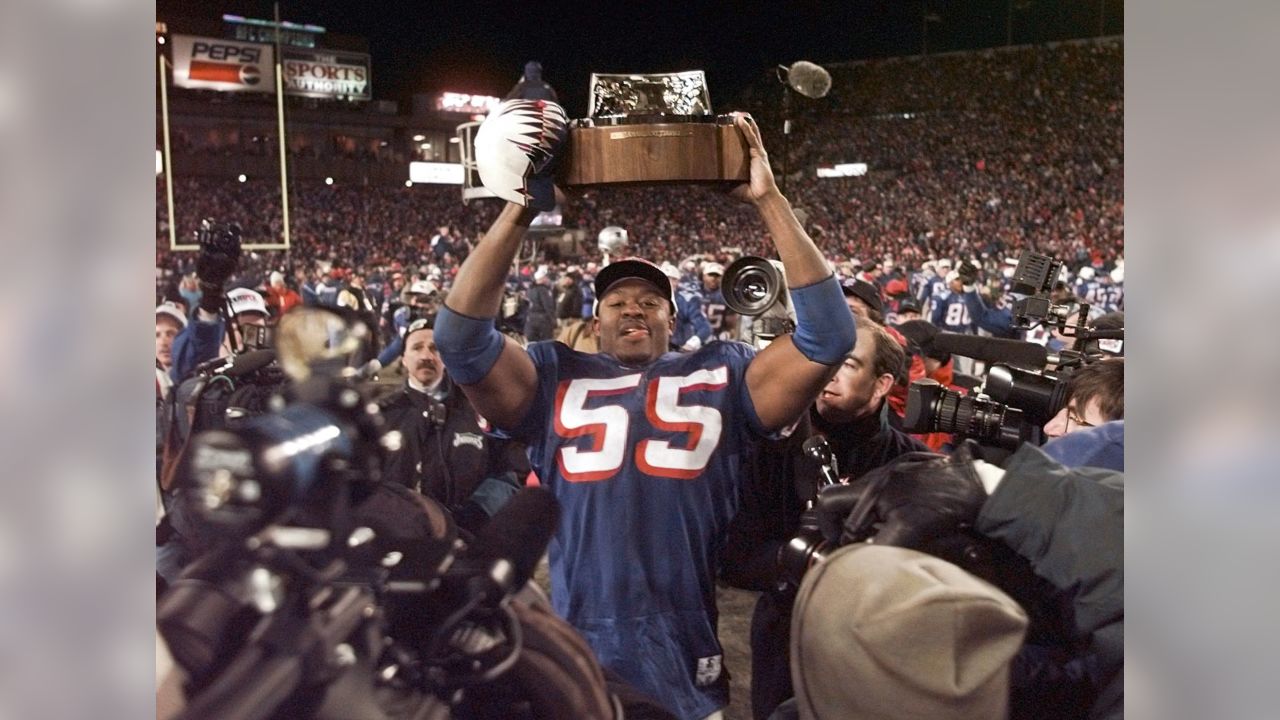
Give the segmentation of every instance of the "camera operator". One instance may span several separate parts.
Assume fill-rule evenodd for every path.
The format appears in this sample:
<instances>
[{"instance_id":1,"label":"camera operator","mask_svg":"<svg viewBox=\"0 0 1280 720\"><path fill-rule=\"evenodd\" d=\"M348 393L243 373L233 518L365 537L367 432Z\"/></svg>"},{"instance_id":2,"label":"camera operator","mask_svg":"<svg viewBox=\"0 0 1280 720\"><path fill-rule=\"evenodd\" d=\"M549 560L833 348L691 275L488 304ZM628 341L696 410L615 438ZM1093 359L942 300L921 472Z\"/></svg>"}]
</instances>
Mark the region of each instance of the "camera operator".
<instances>
[{"instance_id":1,"label":"camera operator","mask_svg":"<svg viewBox=\"0 0 1280 720\"><path fill-rule=\"evenodd\" d=\"M1084 366L1074 371L1068 380L1066 405L1044 426L1045 436L1055 438L1124 418L1124 358L1108 358Z\"/></svg>"},{"instance_id":2,"label":"camera operator","mask_svg":"<svg viewBox=\"0 0 1280 720\"><path fill-rule=\"evenodd\" d=\"M225 300L232 300L231 312L237 323L249 325L265 325L268 312L263 298L254 291L241 288L229 299L224 293L224 284L238 268L241 250L241 229L236 223L222 224L205 219L197 233L200 249L196 264L200 295L199 304L186 327L173 341L171 376L175 383L180 383L203 362L230 353L223 316ZM237 348L243 344L240 335L232 334Z\"/></svg>"},{"instance_id":3,"label":"camera operator","mask_svg":"<svg viewBox=\"0 0 1280 720\"><path fill-rule=\"evenodd\" d=\"M744 488L738 513L733 519L722 555L722 580L739 588L763 591L757 602L751 626L751 694L753 717L763 720L792 693L788 660L788 639L795 586L782 581L778 559L784 545L801 530L806 503L816 496L822 475L816 462L801 450L805 439L823 434L830 443L835 466L841 475L855 478L905 453L928 450L922 443L889 425L886 399L906 359L900 344L883 328L865 317L856 317L858 341L790 438L763 444L748 470L749 484Z\"/></svg>"},{"instance_id":4,"label":"camera operator","mask_svg":"<svg viewBox=\"0 0 1280 720\"><path fill-rule=\"evenodd\" d=\"M1120 718L1123 704L1123 475L1100 468L1067 468L1050 458L1037 446L1025 443L1000 467L973 460L967 445L950 456L910 455L866 475L867 488L832 540L847 545L864 542L916 550L940 557L988 580L1018 601L1031 619L1026 641L1009 667L1009 715L1010 719ZM804 635L793 632L793 677L801 706L808 703L810 717L860 717L862 712L881 717L885 703L902 703L910 699L904 693L859 683L853 667L808 664ZM793 628L806 627L819 616L829 628L834 613L851 632L866 619L852 615L853 606L810 606L798 609ZM844 682L815 706L807 694L822 681L818 674ZM951 684L953 668L939 667L935 677L922 678L921 686L964 690ZM883 653L911 639L902 632L875 636ZM868 648L870 633L843 638ZM799 590L802 597L815 573L811 571ZM966 699L959 695L950 706L955 713ZM948 717L924 711L924 717ZM1000 551L1015 554L1001 558Z\"/></svg>"},{"instance_id":5,"label":"camera operator","mask_svg":"<svg viewBox=\"0 0 1280 720\"><path fill-rule=\"evenodd\" d=\"M403 364L409 374L404 387L379 403L388 427L402 432L401 448L389 456L386 478L423 493L451 509L458 526L473 533L522 487L530 469L525 446L514 441L495 438L484 434L479 418L467 399L449 380L435 345L434 334L434 315L413 321L405 335Z\"/></svg>"}]
</instances>

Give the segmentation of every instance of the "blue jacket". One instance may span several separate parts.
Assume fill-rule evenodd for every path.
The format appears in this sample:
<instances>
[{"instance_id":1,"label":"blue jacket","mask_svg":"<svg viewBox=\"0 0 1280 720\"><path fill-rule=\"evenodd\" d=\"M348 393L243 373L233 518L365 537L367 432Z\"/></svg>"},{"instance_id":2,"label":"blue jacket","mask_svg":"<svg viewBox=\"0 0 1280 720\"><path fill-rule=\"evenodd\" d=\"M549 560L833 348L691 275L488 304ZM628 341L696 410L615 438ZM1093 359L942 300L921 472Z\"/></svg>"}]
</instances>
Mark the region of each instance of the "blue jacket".
<instances>
[{"instance_id":1,"label":"blue jacket","mask_svg":"<svg viewBox=\"0 0 1280 720\"><path fill-rule=\"evenodd\" d=\"M1116 420L1094 427L1081 430L1053 439L1042 447L1044 453L1067 467L1097 467L1124 472L1124 420Z\"/></svg>"},{"instance_id":2,"label":"blue jacket","mask_svg":"<svg viewBox=\"0 0 1280 720\"><path fill-rule=\"evenodd\" d=\"M701 294L693 290L682 288L676 292L677 319L675 329L670 342L674 348L681 348L693 335L699 337L704 345L712 339L713 334L711 326L703 310L703 302Z\"/></svg>"},{"instance_id":3,"label":"blue jacket","mask_svg":"<svg viewBox=\"0 0 1280 720\"><path fill-rule=\"evenodd\" d=\"M170 376L176 385L180 383L202 363L218 356L225 334L225 325L221 318L211 322L199 319L199 308L196 314L183 330L175 337L172 347L172 365L170 369Z\"/></svg>"}]
</instances>

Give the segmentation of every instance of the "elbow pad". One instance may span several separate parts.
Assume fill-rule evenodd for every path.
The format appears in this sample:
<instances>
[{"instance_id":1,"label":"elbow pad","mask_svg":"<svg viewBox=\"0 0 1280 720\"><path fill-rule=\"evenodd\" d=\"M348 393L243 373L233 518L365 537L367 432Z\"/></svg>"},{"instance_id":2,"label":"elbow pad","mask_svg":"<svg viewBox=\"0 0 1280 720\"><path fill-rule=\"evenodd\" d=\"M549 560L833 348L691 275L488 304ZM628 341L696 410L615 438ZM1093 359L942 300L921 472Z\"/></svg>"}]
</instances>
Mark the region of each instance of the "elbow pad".
<instances>
[{"instance_id":1,"label":"elbow pad","mask_svg":"<svg viewBox=\"0 0 1280 720\"><path fill-rule=\"evenodd\" d=\"M807 358L823 365L835 365L841 362L853 348L856 340L856 327L854 319L845 302L842 290L833 274L825 280L801 288L791 289L790 295L795 310L797 327L793 335L793 344Z\"/></svg>"},{"instance_id":2,"label":"elbow pad","mask_svg":"<svg viewBox=\"0 0 1280 720\"><path fill-rule=\"evenodd\" d=\"M496 363L505 345L504 336L498 332L493 318L476 319L454 312L444 305L438 313L434 326L434 337L438 351L449 374L456 383L470 385L482 381Z\"/></svg>"}]
</instances>

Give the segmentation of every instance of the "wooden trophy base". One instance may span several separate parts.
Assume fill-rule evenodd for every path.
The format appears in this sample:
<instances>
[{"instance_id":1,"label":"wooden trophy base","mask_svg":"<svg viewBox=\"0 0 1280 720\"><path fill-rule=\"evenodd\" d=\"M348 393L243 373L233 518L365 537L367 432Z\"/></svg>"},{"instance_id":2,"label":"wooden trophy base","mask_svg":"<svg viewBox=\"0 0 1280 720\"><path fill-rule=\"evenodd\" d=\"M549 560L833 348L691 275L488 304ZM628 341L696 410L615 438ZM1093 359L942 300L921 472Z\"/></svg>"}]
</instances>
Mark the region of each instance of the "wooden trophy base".
<instances>
[{"instance_id":1,"label":"wooden trophy base","mask_svg":"<svg viewBox=\"0 0 1280 720\"><path fill-rule=\"evenodd\" d=\"M560 183L567 186L632 183L703 182L743 182L749 179L749 149L745 138L735 125L710 120L695 122L647 122L571 128L567 155L562 159Z\"/></svg>"}]
</instances>

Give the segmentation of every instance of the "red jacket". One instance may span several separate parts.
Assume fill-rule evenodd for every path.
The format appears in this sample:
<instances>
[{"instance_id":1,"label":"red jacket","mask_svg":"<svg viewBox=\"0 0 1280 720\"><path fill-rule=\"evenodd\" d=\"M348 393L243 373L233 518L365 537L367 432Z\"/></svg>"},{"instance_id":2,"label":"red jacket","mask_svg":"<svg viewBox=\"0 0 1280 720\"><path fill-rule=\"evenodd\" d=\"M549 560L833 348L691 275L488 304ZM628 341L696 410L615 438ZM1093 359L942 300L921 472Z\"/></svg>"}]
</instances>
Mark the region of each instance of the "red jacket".
<instances>
[{"instance_id":1,"label":"red jacket","mask_svg":"<svg viewBox=\"0 0 1280 720\"><path fill-rule=\"evenodd\" d=\"M298 293L288 287L278 288L272 286L266 291L265 301L273 316L277 318L293 308L302 304L302 300Z\"/></svg>"},{"instance_id":2,"label":"red jacket","mask_svg":"<svg viewBox=\"0 0 1280 720\"><path fill-rule=\"evenodd\" d=\"M909 361L908 376L905 383L896 383L891 389L887 399L890 409L901 417L905 416L909 385L916 380L928 377L953 390L967 395L966 390L954 384L954 373L953 364L950 360L931 375L927 374L923 359L918 355L910 353L907 339L896 329L887 325L886 330L896 339L908 354ZM948 433L913 434L933 451L940 452L944 446L952 442L953 436Z\"/></svg>"}]
</instances>

